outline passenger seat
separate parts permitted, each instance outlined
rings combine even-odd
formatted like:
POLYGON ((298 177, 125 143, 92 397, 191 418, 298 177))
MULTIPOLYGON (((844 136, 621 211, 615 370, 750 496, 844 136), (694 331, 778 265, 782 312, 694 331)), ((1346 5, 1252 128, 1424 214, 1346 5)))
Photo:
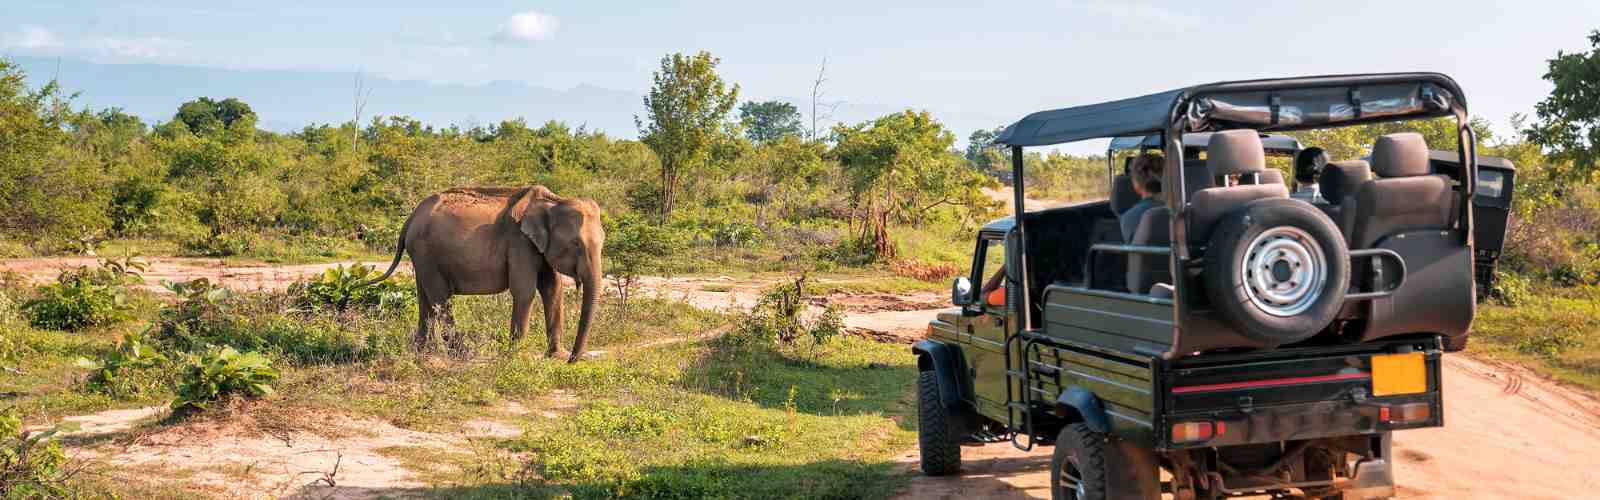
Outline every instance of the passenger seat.
POLYGON ((1371 167, 1367 161, 1358 160, 1333 161, 1324 166, 1318 184, 1323 201, 1314 205, 1323 210, 1338 226, 1342 235, 1349 241, 1356 214, 1356 195, 1361 186, 1371 178, 1371 167))
MULTIPOLYGON (((1364 182, 1354 196, 1355 207, 1349 241, 1351 248, 1371 248, 1385 237, 1403 232, 1430 229, 1446 229, 1450 226, 1453 191, 1447 176, 1431 175, 1428 148, 1422 136, 1416 133, 1398 133, 1380 137, 1374 145, 1371 156, 1371 166, 1378 178, 1364 182)), ((1342 210, 1351 209, 1347 204, 1342 210)))
MULTIPOLYGON (((1205 188, 1197 191, 1189 199, 1189 244, 1194 245, 1203 245, 1208 243, 1212 231, 1216 224, 1224 215, 1254 200, 1268 198, 1288 198, 1287 188, 1282 182, 1276 183, 1248 184, 1205 188)), ((1212 179, 1234 175, 1245 177, 1267 171, 1263 147, 1258 133, 1253 130, 1230 130, 1213 133, 1209 144, 1207 161, 1212 179)))

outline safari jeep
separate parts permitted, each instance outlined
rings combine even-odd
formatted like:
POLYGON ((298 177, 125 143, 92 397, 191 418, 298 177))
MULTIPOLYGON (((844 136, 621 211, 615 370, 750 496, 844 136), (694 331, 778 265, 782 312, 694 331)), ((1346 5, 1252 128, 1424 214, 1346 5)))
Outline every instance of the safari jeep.
POLYGON ((1007 127, 995 142, 1010 149, 1015 176, 1013 216, 984 225, 977 236, 971 273, 953 283, 952 308, 929 323, 929 337, 912 347, 919 360, 919 436, 922 471, 933 476, 958 472, 963 441, 999 437, 1025 450, 1053 445, 1052 492, 1055 498, 1206 499, 1248 495, 1302 496, 1316 498, 1385 498, 1394 494, 1392 431, 1443 426, 1440 357, 1465 346, 1475 311, 1477 285, 1499 255, 1515 172, 1504 159, 1478 159, 1463 92, 1451 78, 1430 72, 1274 79, 1210 84, 1117 101, 1034 113, 1007 127), (1288 131, 1443 117, 1456 119, 1454 151, 1435 151, 1416 133, 1378 137, 1366 159, 1338 159, 1322 170, 1314 196, 1293 195, 1267 157, 1291 157, 1303 147, 1288 131), (1110 138, 1106 181, 1111 199, 1026 213, 1023 148, 1110 138), (1125 242, 1118 218, 1136 201, 1118 159, 1158 151, 1164 160, 1162 207, 1146 210, 1125 242), (1000 272, 998 293, 976 288, 1000 272))

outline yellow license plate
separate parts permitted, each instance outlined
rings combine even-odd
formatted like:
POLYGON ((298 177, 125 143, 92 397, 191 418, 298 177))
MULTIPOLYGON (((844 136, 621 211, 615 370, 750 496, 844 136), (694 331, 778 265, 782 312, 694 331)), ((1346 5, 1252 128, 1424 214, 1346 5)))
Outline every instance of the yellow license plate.
POLYGON ((1382 396, 1421 393, 1427 390, 1425 363, 1424 355, 1420 352, 1399 354, 1379 355, 1371 358, 1372 368, 1372 395, 1382 396))

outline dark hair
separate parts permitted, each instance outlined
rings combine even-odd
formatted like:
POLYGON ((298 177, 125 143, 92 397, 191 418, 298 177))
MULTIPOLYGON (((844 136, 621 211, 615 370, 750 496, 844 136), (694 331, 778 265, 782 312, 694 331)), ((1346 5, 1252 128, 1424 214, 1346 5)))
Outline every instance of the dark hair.
POLYGON ((1315 183, 1324 167, 1330 162, 1330 157, 1321 147, 1309 147, 1300 151, 1296 156, 1294 170, 1295 181, 1304 184, 1315 183))
POLYGON ((1140 187, 1145 193, 1153 195, 1162 193, 1162 180, 1164 173, 1164 160, 1161 155, 1153 153, 1143 153, 1134 159, 1129 169, 1130 178, 1136 186, 1140 187))

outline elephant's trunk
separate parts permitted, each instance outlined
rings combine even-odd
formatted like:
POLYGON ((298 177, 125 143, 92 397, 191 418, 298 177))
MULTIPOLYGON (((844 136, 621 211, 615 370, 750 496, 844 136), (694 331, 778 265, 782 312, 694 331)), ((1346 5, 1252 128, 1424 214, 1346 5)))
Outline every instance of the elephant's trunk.
POLYGON ((586 340, 591 324, 592 317, 596 307, 600 291, 603 287, 602 275, 599 264, 594 264, 586 277, 576 280, 583 289, 583 301, 572 352, 569 362, 575 362, 580 359, 583 353, 586 340))

